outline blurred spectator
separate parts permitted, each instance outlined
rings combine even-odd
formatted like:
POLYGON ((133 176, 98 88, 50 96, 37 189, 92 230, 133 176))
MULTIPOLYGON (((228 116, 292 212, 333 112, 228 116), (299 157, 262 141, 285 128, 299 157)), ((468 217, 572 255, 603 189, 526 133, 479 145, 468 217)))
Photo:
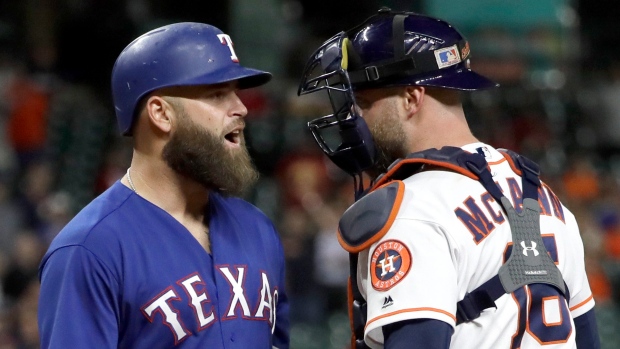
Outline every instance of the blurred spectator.
POLYGON ((536 103, 532 106, 527 106, 518 112, 513 117, 513 121, 510 129, 514 136, 516 141, 516 151, 527 154, 532 159, 541 159, 548 148, 550 143, 553 139, 543 109, 536 103))
POLYGON ((280 233, 286 260, 287 272, 287 294, 289 298, 291 322, 296 323, 306 322, 313 323, 320 323, 321 317, 320 298, 316 291, 316 287, 312 277, 314 275, 313 250, 316 228, 312 220, 302 208, 293 206, 284 206, 278 230, 280 233))
POLYGON ((604 267, 606 260, 604 236, 604 232, 596 219, 586 206, 578 205, 571 208, 577 220, 584 245, 585 260, 586 270, 593 295, 597 303, 604 304, 612 300, 612 285, 604 267))
POLYGON ((12 183, 6 175, 0 174, 0 256, 0 260, 4 260, 10 254, 13 242, 19 232, 25 225, 24 215, 14 198, 14 189, 13 191, 12 183))
POLYGON ((12 321, 14 317, 12 313, 3 310, 0 314, 0 349, 18 349, 18 342, 12 325, 12 321))
POLYGON ((563 181, 565 192, 569 200, 589 203, 598 198, 599 194, 599 185, 600 177, 592 162, 593 154, 575 154, 570 159, 570 163, 563 176, 563 181))
POLYGON ((37 310, 39 291, 39 283, 37 278, 33 278, 26 286, 22 294, 13 310, 14 314, 14 332, 19 342, 18 349, 39 349, 39 336, 37 322, 37 310))
POLYGON ((105 156, 102 166, 98 174, 95 185, 95 191, 94 195, 99 195, 118 180, 125 174, 130 163, 132 153, 132 149, 129 144, 130 142, 130 138, 117 139, 110 147, 104 156, 105 156))
POLYGON ((11 261, 2 277, 3 291, 9 305, 18 303, 20 299, 28 290, 32 283, 38 281, 38 266, 46 247, 41 242, 37 236, 31 232, 22 232, 15 240, 11 261))
POLYGON ((117 134, 116 125, 114 121, 112 111, 101 103, 101 98, 93 89, 86 85, 75 85, 67 83, 57 85, 49 114, 47 149, 47 154, 55 175, 54 184, 54 189, 68 193, 72 199, 72 210, 74 214, 94 197, 96 183, 99 171, 103 165, 106 152, 113 145, 108 143, 111 134, 117 134))
POLYGON ((17 155, 22 168, 28 166, 32 161, 40 158, 45 151, 46 139, 47 115, 49 108, 49 94, 43 88, 32 81, 22 73, 15 76, 11 84, 6 92, 10 111, 7 127, 10 143, 17 155))
POLYGON ((299 206, 308 211, 312 210, 323 205, 323 199, 327 193, 331 190, 332 183, 327 175, 327 170, 322 155, 317 152, 311 153, 304 153, 300 151, 296 151, 284 156, 281 160, 276 169, 276 176, 277 176, 284 195, 283 200, 283 205, 299 206))
POLYGON ((599 176, 599 180, 601 187, 601 195, 591 206, 591 210, 596 216, 599 226, 602 231, 601 237, 602 241, 601 253, 602 267, 609 281, 612 293, 613 300, 620 305, 620 184, 615 178, 608 174, 603 176, 599 176))
POLYGON ((18 189, 15 199, 24 215, 27 227, 32 229, 36 232, 42 234, 43 222, 38 211, 39 204, 45 200, 52 192, 56 176, 50 163, 46 161, 37 161, 29 164, 22 170, 24 173, 20 180, 18 189))
MULTIPOLYGON (((327 317, 331 314, 347 312, 347 285, 349 274, 349 255, 339 244, 337 235, 339 219, 344 211, 352 202, 344 198, 343 191, 336 190, 326 201, 324 205, 312 214, 319 228, 314 243, 314 281, 319 288, 322 301, 323 317, 327 317)), ((348 182, 346 186, 347 193, 352 191, 348 182)))
POLYGON ((71 196, 67 193, 62 191, 58 191, 48 195, 45 199, 41 201, 37 207, 37 215, 41 221, 41 222, 38 228, 38 234, 40 238, 45 244, 49 244, 53 239, 61 230, 73 217, 75 213, 71 196))
POLYGON ((604 158, 608 158, 620 153, 620 97, 620 62, 617 57, 608 64, 607 70, 601 77, 597 79, 592 87, 592 95, 586 92, 593 100, 586 106, 590 107, 590 115, 597 134, 598 148, 604 158))

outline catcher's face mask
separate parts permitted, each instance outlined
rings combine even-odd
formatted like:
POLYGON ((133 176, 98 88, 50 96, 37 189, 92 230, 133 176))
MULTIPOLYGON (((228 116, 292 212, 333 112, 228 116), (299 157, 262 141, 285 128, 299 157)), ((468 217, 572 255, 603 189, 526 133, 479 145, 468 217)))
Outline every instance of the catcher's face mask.
POLYGON ((345 32, 341 32, 325 42, 311 57, 306 65, 298 91, 298 95, 302 95, 322 91, 327 92, 333 113, 310 121, 308 126, 319 146, 330 159, 334 163, 343 170, 353 176, 359 175, 365 170, 373 166, 376 159, 376 152, 370 131, 366 123, 357 110, 348 70, 350 56, 355 54, 345 32))

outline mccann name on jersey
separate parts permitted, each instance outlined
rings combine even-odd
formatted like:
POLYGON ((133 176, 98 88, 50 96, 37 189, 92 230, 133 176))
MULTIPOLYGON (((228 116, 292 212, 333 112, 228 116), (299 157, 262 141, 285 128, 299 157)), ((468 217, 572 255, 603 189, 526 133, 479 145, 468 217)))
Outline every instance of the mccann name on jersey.
MULTIPOLYGON (((506 222, 506 218, 502 215, 500 206, 488 191, 484 191, 477 200, 470 196, 463 201, 463 205, 454 209, 455 214, 472 235, 474 241, 477 245, 488 236, 497 226, 506 222)), ((555 217, 564 223, 565 221, 562 205, 559 199, 547 185, 543 184, 538 191, 538 199, 541 210, 540 214, 542 215, 555 217)), ((512 201, 513 206, 517 212, 521 212, 522 208, 522 191, 516 178, 511 177, 505 179, 509 189, 509 195, 512 201)))

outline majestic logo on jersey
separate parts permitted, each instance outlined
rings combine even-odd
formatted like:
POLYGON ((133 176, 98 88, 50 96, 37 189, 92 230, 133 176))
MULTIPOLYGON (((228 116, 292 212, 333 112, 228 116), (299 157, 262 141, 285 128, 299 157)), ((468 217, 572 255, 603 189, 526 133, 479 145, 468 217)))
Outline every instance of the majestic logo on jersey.
POLYGON ((391 296, 389 296, 389 295, 385 297, 384 300, 382 307, 382 309, 383 309, 390 306, 394 304, 394 302, 391 296))
POLYGON ((411 255, 407 247, 397 240, 388 240, 381 243, 376 247, 371 256, 371 262, 370 271, 373 288, 380 291, 385 291, 390 289, 404 278, 407 274, 411 266, 411 255))

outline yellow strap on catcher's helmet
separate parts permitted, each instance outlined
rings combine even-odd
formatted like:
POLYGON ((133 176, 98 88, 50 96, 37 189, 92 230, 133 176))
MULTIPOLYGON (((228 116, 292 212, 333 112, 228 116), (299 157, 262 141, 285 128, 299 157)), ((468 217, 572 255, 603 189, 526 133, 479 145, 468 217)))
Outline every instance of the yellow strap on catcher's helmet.
POLYGON ((347 70, 348 66, 348 45, 350 45, 350 41, 346 36, 343 40, 342 44, 341 53, 342 51, 341 67, 345 70, 347 70))

